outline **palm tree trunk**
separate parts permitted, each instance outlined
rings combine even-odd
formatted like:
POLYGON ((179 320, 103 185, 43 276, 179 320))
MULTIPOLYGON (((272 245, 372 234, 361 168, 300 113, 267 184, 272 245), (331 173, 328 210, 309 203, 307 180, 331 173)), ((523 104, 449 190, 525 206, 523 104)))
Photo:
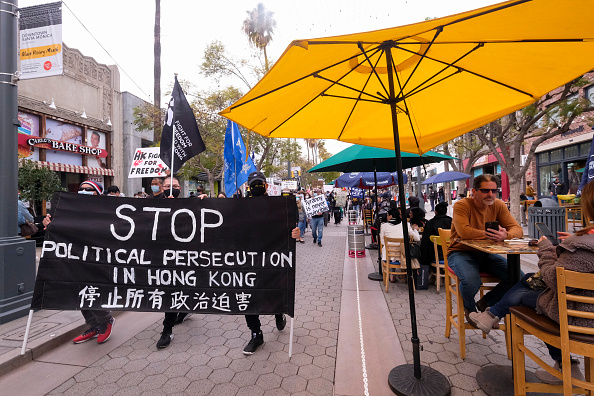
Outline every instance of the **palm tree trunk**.
MULTIPOLYGON (((161 55, 160 32, 160 0, 155 0, 155 13, 154 36, 154 105, 156 109, 160 109, 161 89, 160 90, 161 72, 161 55)), ((155 117, 153 125, 155 131, 157 131, 160 125, 160 118, 159 120, 155 117)), ((157 136, 154 137, 157 139, 157 136)))

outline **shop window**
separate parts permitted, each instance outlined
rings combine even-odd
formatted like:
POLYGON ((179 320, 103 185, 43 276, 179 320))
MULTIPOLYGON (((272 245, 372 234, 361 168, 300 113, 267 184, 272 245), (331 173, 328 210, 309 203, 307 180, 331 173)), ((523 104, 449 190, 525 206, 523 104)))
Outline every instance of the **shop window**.
POLYGON ((555 174, 552 170, 553 166, 549 165, 539 167, 539 178, 540 176, 539 185, 539 195, 544 196, 548 196, 549 192, 548 187, 553 178, 555 174))
POLYGON ((577 145, 573 145, 564 148, 564 158, 566 159, 579 156, 578 155, 578 147, 577 145))
POLYGON ((483 169, 481 168, 477 168, 479 169, 474 169, 474 177, 481 176, 479 175, 483 174, 483 169))
POLYGON ((580 149, 580 155, 583 156, 588 156, 591 148, 591 141, 582 143, 579 145, 580 149))
POLYGON ((553 162, 560 161, 563 159, 562 155, 562 149, 555 149, 557 150, 552 150, 550 153, 550 162, 553 162))
POLYGON ((500 175, 502 173, 501 169, 501 165, 499 164, 497 164, 496 169, 496 174, 500 175))
POLYGON ((538 153, 538 162, 541 163, 548 163, 549 161, 549 154, 548 152, 538 153))

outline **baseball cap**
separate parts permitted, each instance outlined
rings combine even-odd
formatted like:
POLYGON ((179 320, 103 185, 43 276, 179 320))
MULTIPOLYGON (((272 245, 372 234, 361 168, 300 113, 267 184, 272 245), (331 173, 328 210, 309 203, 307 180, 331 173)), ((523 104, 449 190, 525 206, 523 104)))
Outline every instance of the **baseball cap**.
POLYGON ((255 182, 258 181, 265 183, 266 183, 266 178, 262 172, 256 171, 257 172, 252 172, 248 177, 248 184, 251 185, 255 182))

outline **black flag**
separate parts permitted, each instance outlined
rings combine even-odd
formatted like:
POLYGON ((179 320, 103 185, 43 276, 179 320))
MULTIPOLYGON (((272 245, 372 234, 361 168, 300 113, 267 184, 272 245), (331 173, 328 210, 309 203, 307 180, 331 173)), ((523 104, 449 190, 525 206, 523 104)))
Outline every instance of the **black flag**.
POLYGON ((205 150, 205 146, 200 134, 195 118, 194 114, 179 84, 176 75, 172 96, 167 111, 165 123, 163 127, 160 149, 160 157, 167 166, 171 169, 172 175, 178 172, 182 165, 189 159, 205 150), (171 166, 172 154, 172 141, 175 133, 175 142, 173 163, 173 167, 171 166))

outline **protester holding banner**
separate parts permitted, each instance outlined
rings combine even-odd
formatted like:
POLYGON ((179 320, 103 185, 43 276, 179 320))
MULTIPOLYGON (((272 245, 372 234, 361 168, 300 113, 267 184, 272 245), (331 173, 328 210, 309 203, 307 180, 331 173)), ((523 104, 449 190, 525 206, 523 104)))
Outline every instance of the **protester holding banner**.
POLYGON ((303 244, 305 242, 303 238, 305 232, 306 224, 306 215, 301 202, 301 197, 297 195, 296 199, 298 212, 298 227, 300 231, 300 233, 299 242, 303 244))
MULTIPOLYGON (((77 344, 85 342, 97 337, 97 343, 100 344, 105 343, 110 338, 115 321, 111 314, 111 311, 99 310, 93 310, 81 309, 81 313, 89 327, 84 333, 73 339, 73 343, 77 344)), ((99 183, 92 181, 85 181, 80 184, 78 193, 82 194, 99 196, 103 194, 103 186, 99 183)), ((48 214, 42 222, 46 229, 51 222, 51 215, 48 214)))
MULTIPOLYGON (((259 315, 245 315, 247 325, 251 332, 251 338, 247 345, 244 348, 243 353, 246 355, 251 355, 264 343, 263 336, 261 329, 261 323, 259 319, 259 315)), ((251 173, 248 178, 248 183, 252 197, 258 197, 267 196, 267 186, 266 179, 263 173, 257 171, 251 173)), ((286 325, 286 316, 282 314, 275 314, 275 323, 278 330, 280 331, 284 329, 286 325)), ((300 232, 299 228, 294 228, 292 232, 292 238, 299 239, 300 232)))
MULTIPOLYGON (((191 314, 180 312, 166 312, 163 324, 163 329, 161 336, 156 345, 160 350, 169 346, 174 336, 172 332, 174 326, 188 319, 191 314)), ((181 190, 179 182, 175 177, 166 177, 163 183, 163 196, 166 198, 175 198, 179 197, 181 190), (169 194, 171 190, 173 194, 169 194)))

